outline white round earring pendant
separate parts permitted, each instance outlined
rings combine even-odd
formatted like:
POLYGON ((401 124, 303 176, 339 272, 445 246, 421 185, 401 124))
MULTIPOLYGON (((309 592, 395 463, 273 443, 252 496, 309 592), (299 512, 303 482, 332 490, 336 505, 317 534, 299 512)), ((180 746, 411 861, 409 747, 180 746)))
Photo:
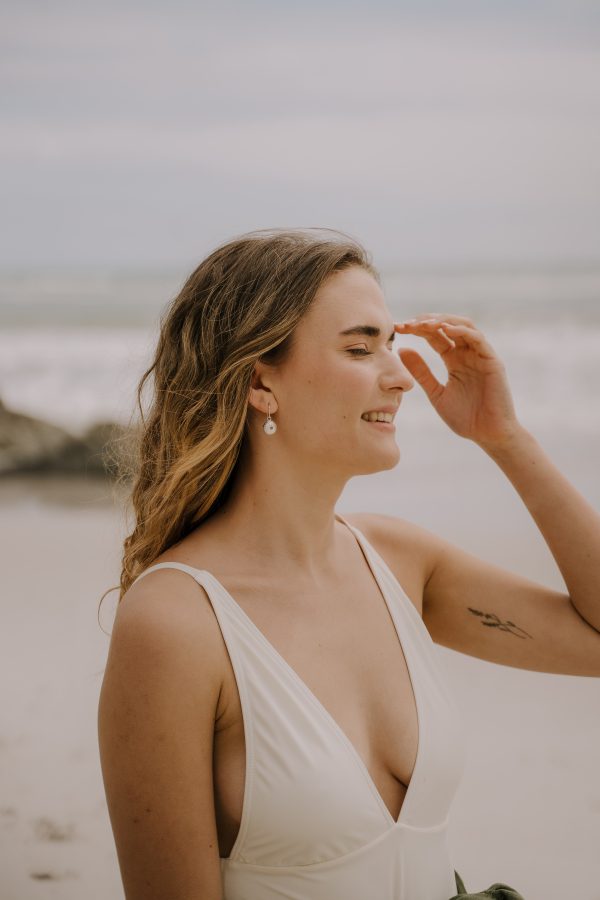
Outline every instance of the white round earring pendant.
POLYGON ((268 415, 267 419, 263 425, 263 429, 266 434, 271 435, 275 433, 277 429, 277 425, 273 420, 270 415, 270 404, 268 404, 268 415))

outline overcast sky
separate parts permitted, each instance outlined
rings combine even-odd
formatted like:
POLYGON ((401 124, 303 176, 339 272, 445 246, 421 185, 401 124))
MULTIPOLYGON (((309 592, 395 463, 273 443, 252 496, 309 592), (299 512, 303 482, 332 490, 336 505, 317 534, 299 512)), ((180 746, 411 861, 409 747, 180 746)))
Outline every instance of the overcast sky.
POLYGON ((165 267, 194 264, 216 244, 247 230, 273 226, 326 226, 345 230, 369 246, 377 265, 533 261, 572 264, 600 259, 600 4, 579 2, 396 2, 339 0, 226 3, 157 2, 33 3, 4 1, 0 31, 2 134, 0 142, 1 267, 114 265, 165 267))

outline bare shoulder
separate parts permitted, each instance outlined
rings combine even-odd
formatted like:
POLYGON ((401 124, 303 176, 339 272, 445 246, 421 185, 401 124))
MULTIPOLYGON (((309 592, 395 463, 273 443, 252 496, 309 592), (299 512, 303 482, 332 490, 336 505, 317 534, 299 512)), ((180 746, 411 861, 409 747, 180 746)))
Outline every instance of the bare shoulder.
MULTIPOLYGON (((176 620, 181 616, 198 614, 202 609, 208 610, 212 607, 205 590, 189 573, 174 567, 167 567, 145 573, 129 587, 118 605, 117 620, 124 615, 140 615, 143 610, 157 614, 163 611, 175 614, 176 620)), ((172 561, 164 554, 155 561, 159 563, 172 561)))
POLYGON ((124 639, 130 642, 143 643, 147 651, 162 654, 176 653, 178 659, 183 662, 182 654, 187 650, 190 656, 185 660, 186 668, 191 665, 197 675, 197 666, 204 666, 203 674, 220 683, 222 679, 222 651, 225 646, 219 626, 209 598, 205 590, 190 574, 176 568, 164 568, 148 573, 129 588, 119 604, 113 628, 113 641, 124 639))
POLYGON ((361 512, 347 514, 343 516, 349 523, 359 529, 383 559, 395 576, 421 616, 423 615, 423 595, 425 586, 434 568, 436 555, 436 535, 424 528, 403 518, 386 514, 361 512))
POLYGON ((163 568, 143 576, 122 598, 115 619, 98 708, 98 730, 102 775, 127 900, 156 900, 165 897, 181 900, 195 895, 217 900, 222 894, 212 775, 213 743, 223 676, 223 640, 207 594, 186 572, 163 568))

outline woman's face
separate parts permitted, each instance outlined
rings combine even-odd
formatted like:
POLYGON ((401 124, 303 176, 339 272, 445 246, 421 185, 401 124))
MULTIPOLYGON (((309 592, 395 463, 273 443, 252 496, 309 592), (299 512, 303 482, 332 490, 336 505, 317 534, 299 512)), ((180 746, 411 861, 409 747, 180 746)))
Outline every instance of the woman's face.
POLYGON ((264 375, 278 407, 270 409, 278 428, 274 436, 265 440, 279 441, 300 466, 314 465, 321 470, 329 468, 347 477, 392 468, 398 463, 400 453, 396 440, 396 422, 384 425, 372 423, 362 418, 363 414, 386 408, 395 416, 403 393, 415 386, 413 378, 392 346, 395 325, 376 280, 361 267, 355 266, 332 274, 320 288, 309 310, 296 328, 294 346, 284 364, 264 375))

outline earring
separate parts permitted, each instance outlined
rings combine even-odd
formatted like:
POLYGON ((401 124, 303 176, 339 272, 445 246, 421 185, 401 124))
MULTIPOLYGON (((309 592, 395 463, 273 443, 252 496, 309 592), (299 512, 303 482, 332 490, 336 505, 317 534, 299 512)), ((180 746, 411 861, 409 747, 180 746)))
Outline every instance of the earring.
POLYGON ((263 427, 264 432, 268 435, 271 435, 275 433, 277 429, 277 425, 271 417, 270 414, 270 404, 268 404, 268 416, 266 421, 264 422, 263 427))

